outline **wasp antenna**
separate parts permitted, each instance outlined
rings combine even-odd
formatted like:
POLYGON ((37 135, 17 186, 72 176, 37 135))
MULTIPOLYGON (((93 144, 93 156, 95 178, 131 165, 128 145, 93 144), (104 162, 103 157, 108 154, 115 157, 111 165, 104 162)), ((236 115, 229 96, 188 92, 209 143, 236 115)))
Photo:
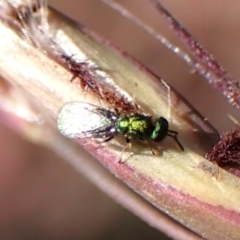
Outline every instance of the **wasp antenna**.
POLYGON ((168 130, 167 136, 172 137, 178 145, 181 150, 184 151, 184 147, 182 145, 179 141, 177 137, 178 133, 179 132, 168 130))

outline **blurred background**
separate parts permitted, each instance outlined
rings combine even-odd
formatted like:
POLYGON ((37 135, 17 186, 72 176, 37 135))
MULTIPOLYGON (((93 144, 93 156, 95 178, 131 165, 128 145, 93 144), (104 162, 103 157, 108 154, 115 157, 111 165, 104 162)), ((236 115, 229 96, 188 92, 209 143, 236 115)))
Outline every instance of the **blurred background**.
MULTIPOLYGON (((51 151, 33 144, 24 139, 5 126, 0 124, 0 239, 59 239, 119 239, 169 239, 137 218, 117 204, 100 191, 77 172, 62 159, 51 151)), ((150 36, 107 6, 99 0, 70 0, 66 1, 50 0, 50 5, 86 26, 133 56, 156 73, 173 86, 205 117, 220 131, 230 130, 234 125, 227 115, 229 114, 237 118, 237 111, 230 106, 217 90, 213 89, 209 84, 190 69, 184 62, 158 43, 150 36)), ((237 80, 240 76, 240 70, 238 62, 240 57, 240 30, 240 2, 236 0, 211 2, 199 0, 192 1, 188 0, 177 1, 173 0, 161 0, 168 9, 204 46, 237 80)), ((119 0, 119 2, 155 29, 165 35, 177 45, 182 46, 174 35, 148 0, 119 0)))

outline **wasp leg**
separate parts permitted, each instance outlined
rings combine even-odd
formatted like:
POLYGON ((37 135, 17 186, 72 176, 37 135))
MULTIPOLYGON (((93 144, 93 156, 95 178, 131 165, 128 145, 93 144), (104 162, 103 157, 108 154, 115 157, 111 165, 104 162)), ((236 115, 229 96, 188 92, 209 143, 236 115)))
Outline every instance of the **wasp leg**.
POLYGON ((131 146, 131 138, 127 136, 126 135, 126 140, 127 146, 124 147, 121 153, 121 156, 119 160, 119 163, 124 163, 123 158, 122 158, 124 153, 127 148, 129 148, 130 150, 131 146))
POLYGON ((113 139, 114 137, 115 136, 110 136, 112 137, 109 137, 103 140, 102 142, 107 142, 113 139))
POLYGON ((152 148, 150 147, 149 142, 142 138, 139 138, 139 140, 140 140, 145 143, 146 143, 149 149, 153 155, 157 155, 156 154, 152 148))
POLYGON ((156 154, 152 148, 150 146, 148 142, 147 141, 147 145, 149 149, 153 155, 157 155, 156 154))

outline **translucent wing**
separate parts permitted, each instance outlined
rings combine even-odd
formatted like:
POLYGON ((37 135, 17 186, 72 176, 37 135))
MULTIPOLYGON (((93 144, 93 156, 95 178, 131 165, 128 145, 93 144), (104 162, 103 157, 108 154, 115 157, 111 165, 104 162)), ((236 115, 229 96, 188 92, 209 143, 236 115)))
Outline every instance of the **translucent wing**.
POLYGON ((78 101, 74 102, 70 102, 65 104, 61 109, 58 115, 58 128, 61 133, 65 136, 71 138, 87 138, 91 137, 96 138, 106 138, 110 136, 114 131, 114 122, 117 117, 115 113, 103 108, 90 104, 78 101))

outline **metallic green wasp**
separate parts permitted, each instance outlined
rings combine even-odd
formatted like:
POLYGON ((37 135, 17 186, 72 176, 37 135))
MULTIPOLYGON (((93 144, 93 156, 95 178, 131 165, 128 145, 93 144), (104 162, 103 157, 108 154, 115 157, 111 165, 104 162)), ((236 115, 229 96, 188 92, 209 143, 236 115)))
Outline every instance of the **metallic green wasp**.
POLYGON ((117 110, 113 111, 83 102, 77 101, 75 102, 70 102, 64 105, 60 111, 58 117, 58 127, 60 132, 64 135, 70 138, 90 138, 103 139, 104 142, 109 141, 118 135, 122 135, 126 138, 126 142, 130 143, 132 139, 147 140, 152 140, 158 142, 163 141, 166 136, 173 138, 183 152, 184 149, 177 137, 178 132, 169 130, 168 122, 165 118, 161 117, 156 118, 155 120, 150 116, 138 113, 124 114, 119 113, 117 110))

